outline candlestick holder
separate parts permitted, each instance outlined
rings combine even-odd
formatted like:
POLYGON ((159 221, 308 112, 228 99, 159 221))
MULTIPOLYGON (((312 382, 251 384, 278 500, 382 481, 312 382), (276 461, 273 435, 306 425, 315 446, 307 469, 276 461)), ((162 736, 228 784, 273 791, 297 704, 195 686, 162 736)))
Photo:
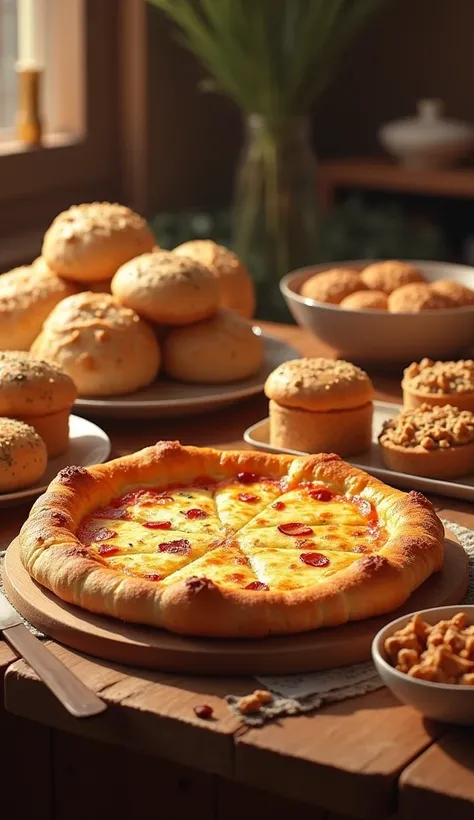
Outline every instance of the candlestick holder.
POLYGON ((40 111, 40 93, 43 70, 38 67, 26 67, 19 65, 17 69, 18 87, 18 103, 16 119, 16 134, 19 141, 32 148, 41 145, 42 139, 42 125, 40 111))

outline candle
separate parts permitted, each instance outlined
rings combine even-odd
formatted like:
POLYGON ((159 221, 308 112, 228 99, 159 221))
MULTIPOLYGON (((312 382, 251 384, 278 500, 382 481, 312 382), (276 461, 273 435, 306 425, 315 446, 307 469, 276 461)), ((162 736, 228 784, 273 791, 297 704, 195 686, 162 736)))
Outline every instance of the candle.
POLYGON ((44 13, 44 7, 43 0, 17 0, 18 55, 18 68, 21 70, 33 70, 41 68, 42 56, 44 13))

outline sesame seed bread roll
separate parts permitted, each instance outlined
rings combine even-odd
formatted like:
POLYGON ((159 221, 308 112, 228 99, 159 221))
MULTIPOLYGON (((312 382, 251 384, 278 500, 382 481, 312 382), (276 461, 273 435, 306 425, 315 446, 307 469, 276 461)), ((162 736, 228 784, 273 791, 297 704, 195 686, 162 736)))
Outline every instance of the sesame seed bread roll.
POLYGON ((77 396, 77 390, 73 381, 68 375, 50 363, 36 359, 29 353, 18 351, 5 351, 0 353, 0 415, 21 420, 33 427, 45 442, 49 458, 55 457, 65 452, 69 443, 69 418, 72 406, 77 396))
POLYGON ((63 299, 77 292, 77 287, 63 280, 49 269, 41 269, 34 264, 30 266, 23 266, 0 275, 0 350, 28 350, 34 340, 40 332, 44 321, 56 305, 63 299))
POLYGON ((32 347, 32 354, 53 363, 72 378, 80 396, 107 396, 131 393, 150 384, 157 376, 160 364, 160 348, 154 332, 134 311, 122 306, 111 295, 83 292, 64 300, 49 316, 40 335, 32 347))
POLYGON ((47 266, 63 278, 83 283, 110 280, 121 265, 134 257, 151 250, 156 246, 156 241, 145 219, 127 207, 117 203, 103 202, 93 202, 73 206, 59 214, 54 220, 46 232, 43 241, 41 254, 47 266))
POLYGON ((374 392, 372 382, 366 373, 349 362, 319 358, 303 358, 282 363, 268 376, 264 388, 265 394, 269 399, 270 431, 270 443, 279 448, 311 453, 332 452, 344 457, 358 454, 370 449, 372 433, 373 398, 374 392))
POLYGON ((249 272, 243 263, 234 252, 210 240, 191 240, 174 248, 173 253, 191 258, 209 269, 217 281, 219 292, 219 304, 221 308, 234 310, 245 318, 250 318, 254 315, 256 304, 255 288, 249 272))
POLYGON ((209 270, 198 262, 187 257, 182 257, 171 252, 159 251, 142 255, 122 266, 117 272, 112 281, 111 288, 113 294, 120 303, 132 309, 145 318, 162 325, 185 325, 209 318, 214 315, 218 307, 219 295, 217 281, 209 270))
POLYGON ((27 488, 39 480, 44 473, 47 465, 47 450, 44 442, 33 427, 19 420, 0 417, 0 493, 6 493, 27 488))

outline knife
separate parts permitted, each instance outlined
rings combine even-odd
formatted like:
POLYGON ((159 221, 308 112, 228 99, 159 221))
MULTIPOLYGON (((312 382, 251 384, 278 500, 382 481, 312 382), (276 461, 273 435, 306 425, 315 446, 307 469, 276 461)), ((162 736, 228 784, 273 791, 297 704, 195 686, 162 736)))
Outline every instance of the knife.
POLYGON ((5 596, 0 591, 0 629, 5 639, 19 656, 23 657, 62 704, 74 717, 81 718, 96 715, 104 711, 108 706, 87 687, 37 638, 24 625, 21 618, 5 596))

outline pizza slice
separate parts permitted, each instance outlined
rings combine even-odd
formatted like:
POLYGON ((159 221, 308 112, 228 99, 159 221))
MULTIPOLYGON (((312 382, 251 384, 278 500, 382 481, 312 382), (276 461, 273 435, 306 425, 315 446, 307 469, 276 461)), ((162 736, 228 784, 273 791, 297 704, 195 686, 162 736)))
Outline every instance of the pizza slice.
POLYGON ((94 511, 93 517, 102 519, 127 520, 137 521, 150 528, 182 530, 189 532, 218 532, 221 528, 221 523, 219 519, 212 489, 199 486, 185 486, 158 491, 151 489, 144 489, 130 492, 114 500, 113 505, 94 511))
POLYGON ((281 495, 282 490, 280 481, 271 479, 260 479, 252 474, 242 474, 243 480, 238 480, 220 483, 215 490, 214 498, 218 514, 223 525, 235 531, 240 529, 281 495))
POLYGON ((216 547, 197 560, 169 576, 164 581, 164 585, 172 584, 176 582, 192 578, 201 579, 208 579, 218 586, 229 588, 260 589, 259 580, 251 568, 248 558, 242 553, 237 545, 232 541, 216 547))
POLYGON ((378 551, 385 542, 384 534, 367 526, 361 525, 351 525, 329 524, 323 527, 295 522, 290 522, 274 527, 268 527, 257 529, 244 529, 238 535, 238 541, 244 551, 267 547, 285 550, 326 550, 365 554, 371 554, 378 551))
POLYGON ((285 591, 293 590, 314 585, 334 574, 349 567, 363 556, 356 553, 329 551, 331 550, 317 550, 305 548, 281 549, 269 546, 252 546, 248 544, 241 544, 242 551, 246 553, 251 566, 263 589, 285 591))
POLYGON ((372 515, 372 505, 362 499, 350 499, 344 496, 339 496, 324 488, 309 485, 299 487, 282 494, 267 507, 258 512, 252 520, 246 525, 246 529, 255 529, 272 525, 295 524, 310 524, 316 526, 326 526, 330 524, 336 524, 346 526, 367 526, 372 515))
POLYGON ((156 582, 161 581, 169 575, 175 572, 192 560, 189 555, 182 552, 176 552, 158 553, 139 553, 114 555, 110 557, 104 557, 103 563, 109 568, 126 575, 130 575, 152 581, 156 582))

